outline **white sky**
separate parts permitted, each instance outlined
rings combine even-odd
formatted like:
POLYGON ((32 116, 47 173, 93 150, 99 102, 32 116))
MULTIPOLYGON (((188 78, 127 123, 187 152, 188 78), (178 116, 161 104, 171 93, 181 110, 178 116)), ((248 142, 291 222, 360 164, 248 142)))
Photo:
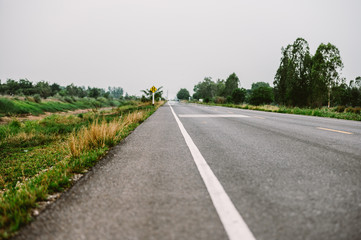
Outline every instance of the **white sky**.
POLYGON ((141 95, 140 89, 163 86, 165 94, 169 90, 169 97, 174 97, 180 88, 187 88, 192 94, 193 86, 207 76, 217 79, 226 79, 233 71, 239 76, 242 87, 249 88, 253 82, 262 81, 272 83, 281 58, 281 47, 292 43, 298 37, 302 37, 309 41, 312 55, 320 43, 330 42, 338 47, 345 66, 342 74, 348 81, 361 74, 361 0, 257 0, 97 0, 0 0, 0 79, 4 81, 9 78, 15 79, 26 78, 34 82, 44 80, 64 86, 70 84, 98 87, 119 86, 130 94, 141 95))

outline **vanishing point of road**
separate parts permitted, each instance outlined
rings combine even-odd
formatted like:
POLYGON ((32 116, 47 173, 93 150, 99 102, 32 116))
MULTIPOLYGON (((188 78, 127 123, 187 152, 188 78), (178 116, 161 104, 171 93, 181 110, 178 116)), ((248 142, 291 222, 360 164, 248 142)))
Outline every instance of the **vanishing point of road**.
POLYGON ((256 240, 309 239, 322 240, 361 239, 361 122, 305 116, 283 114, 170 102, 159 109, 116 147, 76 184, 43 212, 30 224, 22 229, 15 239, 183 239, 235 239, 256 240))

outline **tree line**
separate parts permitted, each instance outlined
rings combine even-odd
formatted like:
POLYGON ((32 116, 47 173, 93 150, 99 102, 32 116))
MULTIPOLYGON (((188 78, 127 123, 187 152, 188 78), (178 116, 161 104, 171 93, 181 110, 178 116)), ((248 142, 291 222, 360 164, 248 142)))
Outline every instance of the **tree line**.
POLYGON ((37 95, 44 99, 58 95, 62 97, 68 96, 73 97, 77 97, 81 98, 88 97, 96 98, 100 97, 122 99, 122 98, 129 99, 133 97, 126 94, 124 98, 124 89, 120 87, 108 87, 107 91, 101 88, 78 86, 72 84, 65 86, 61 86, 56 83, 51 84, 45 81, 40 81, 35 84, 27 79, 21 79, 17 81, 12 79, 8 79, 5 83, 0 82, 0 95, 23 96, 35 96, 37 95))
MULTIPOLYGON (((257 82, 252 84, 252 88, 247 90, 240 87, 240 81, 236 74, 232 73, 226 80, 221 80, 213 81, 211 77, 207 77, 202 81, 195 85, 193 99, 202 99, 206 102, 213 101, 217 103, 240 103, 244 102, 255 105, 268 104, 272 103, 281 105, 302 107, 341 106, 361 106, 361 77, 357 77, 347 84, 346 79, 341 77, 341 71, 343 68, 343 63, 338 48, 330 43, 326 44, 321 43, 317 49, 314 55, 311 55, 307 41, 302 38, 297 38, 294 42, 281 50, 282 55, 279 67, 274 78, 273 87, 264 82, 257 82)), ((180 95, 180 97, 187 96, 183 88, 180 95)))

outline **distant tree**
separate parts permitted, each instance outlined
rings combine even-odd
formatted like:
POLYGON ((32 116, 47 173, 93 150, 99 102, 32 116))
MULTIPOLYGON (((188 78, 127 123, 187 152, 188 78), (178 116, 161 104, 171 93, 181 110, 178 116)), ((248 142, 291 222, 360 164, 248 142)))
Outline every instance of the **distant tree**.
POLYGON ((54 83, 49 87, 51 88, 52 96, 56 95, 59 91, 60 93, 61 88, 59 84, 55 83, 54 83))
POLYGON ((177 96, 177 98, 180 99, 184 99, 188 100, 190 96, 189 91, 187 89, 183 88, 182 88, 178 91, 177 96))
POLYGON ((13 95, 17 94, 16 93, 20 88, 20 87, 17 81, 16 81, 12 79, 8 79, 5 86, 4 85, 5 94, 13 95))
POLYGON ((216 83, 216 91, 215 95, 217 96, 221 96, 225 97, 224 94, 225 94, 224 90, 225 92, 225 80, 218 79, 216 83))
POLYGON ((301 38, 297 38, 293 44, 289 45, 285 48, 282 48, 282 56, 280 65, 275 76, 274 84, 275 88, 276 101, 281 104, 297 106, 306 106, 309 99, 310 77, 312 62, 311 56, 309 52, 309 47, 307 41, 301 38))
POLYGON ((20 89, 19 93, 21 92, 23 94, 27 96, 34 94, 34 87, 32 82, 27 79, 20 79, 19 82, 19 91, 20 89))
POLYGON ((352 106, 361 106, 361 77, 359 76, 360 77, 356 77, 355 80, 351 80, 350 82, 348 95, 349 99, 349 104, 352 106))
POLYGON ((52 92, 51 88, 48 82, 42 81, 38 82, 35 86, 35 90, 36 88, 35 92, 41 96, 41 97, 45 99, 50 96, 51 96, 52 92))
POLYGON ((96 99, 101 95, 101 93, 100 89, 96 88, 92 88, 88 87, 88 96, 96 99))
POLYGON ((232 95, 232 101, 236 104, 242 103, 245 99, 246 94, 246 90, 243 88, 237 88, 233 90, 232 95))
POLYGON ((273 91, 272 87, 270 87, 268 83, 260 82, 259 83, 253 84, 252 85, 251 94, 249 99, 249 103, 254 105, 269 104, 273 102, 273 91))
POLYGON ((323 99, 327 99, 327 104, 329 108, 331 104, 331 92, 333 87, 339 85, 340 76, 340 72, 343 67, 343 63, 341 59, 339 51, 337 47, 329 43, 327 45, 322 43, 318 48, 312 60, 312 71, 311 88, 313 92, 313 102, 319 105, 323 103, 323 99))
POLYGON ((224 96, 227 97, 227 96, 231 96, 233 91, 239 87, 239 83, 240 83, 239 79, 235 73, 232 73, 227 79, 225 82, 224 96))
POLYGON ((193 90, 194 92, 193 98, 198 99, 207 99, 209 100, 215 97, 217 89, 216 83, 214 81, 213 82, 211 77, 205 77, 203 81, 195 85, 193 90))
POLYGON ((123 98, 123 92, 124 94, 123 88, 119 87, 108 87, 108 91, 110 92, 110 96, 113 96, 111 97, 119 99, 123 98))

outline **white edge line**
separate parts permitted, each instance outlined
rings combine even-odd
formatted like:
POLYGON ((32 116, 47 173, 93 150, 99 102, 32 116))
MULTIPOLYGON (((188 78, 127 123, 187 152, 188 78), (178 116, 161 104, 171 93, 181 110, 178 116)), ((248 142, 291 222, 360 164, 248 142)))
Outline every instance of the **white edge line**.
POLYGON ((183 136, 193 157, 194 161, 203 180, 209 193, 215 208, 218 214, 228 236, 230 240, 240 240, 238 239, 247 240, 255 240, 254 236, 235 207, 231 200, 225 191, 223 187, 205 160, 197 147, 175 113, 170 103, 169 106, 173 114, 183 136))

